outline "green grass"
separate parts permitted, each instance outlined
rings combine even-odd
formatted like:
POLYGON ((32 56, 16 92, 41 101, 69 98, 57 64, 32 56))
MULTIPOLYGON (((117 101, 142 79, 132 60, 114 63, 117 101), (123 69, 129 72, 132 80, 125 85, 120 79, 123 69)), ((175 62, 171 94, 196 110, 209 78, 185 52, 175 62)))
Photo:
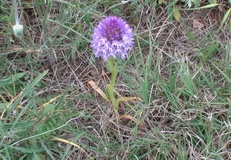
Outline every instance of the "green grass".
POLYGON ((14 37, 12 29, 14 22, 14 16, 11 1, 1 1, 0 22, 1 27, 0 34, 0 136, 0 159, 6 160, 31 159, 41 160, 50 159, 123 159, 127 160, 144 159, 150 160, 157 159, 230 159, 231 111, 231 76, 230 63, 231 59, 230 28, 230 2, 224 2, 222 11, 210 1, 199 2, 195 0, 190 9, 188 3, 184 3, 177 0, 172 2, 160 1, 137 0, 123 4, 116 1, 86 1, 81 2, 73 1, 42 1, 36 0, 32 2, 22 2, 19 9, 21 22, 24 27, 24 35, 21 39, 14 37), (138 97, 139 99, 120 104, 118 114, 115 113, 110 103, 106 102, 96 91, 87 85, 90 80, 94 81, 100 89, 105 90, 107 86, 109 74, 105 63, 101 60, 95 58, 90 46, 91 36, 94 27, 103 16, 116 15, 122 17, 132 26, 135 36, 135 45, 126 62, 117 58, 118 72, 115 88, 117 93, 123 97, 138 97), (174 10, 178 9, 180 16, 180 21, 175 20, 174 10), (195 21, 201 23, 202 27, 195 24, 195 21), (204 9, 197 9, 203 5, 204 9))

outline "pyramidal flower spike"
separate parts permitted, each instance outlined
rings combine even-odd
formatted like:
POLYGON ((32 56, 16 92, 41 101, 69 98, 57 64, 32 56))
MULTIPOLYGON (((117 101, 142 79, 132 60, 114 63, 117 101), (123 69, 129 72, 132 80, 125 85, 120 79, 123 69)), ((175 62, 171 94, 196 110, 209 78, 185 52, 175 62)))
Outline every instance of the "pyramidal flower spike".
POLYGON ((106 61, 111 57, 115 58, 117 57, 121 57, 119 58, 124 59, 128 56, 128 52, 133 49, 132 48, 134 43, 134 38, 133 34, 132 29, 124 20, 116 16, 108 16, 100 21, 98 25, 95 27, 94 32, 92 36, 91 46, 92 46, 95 57, 100 57, 105 61, 106 61))
POLYGON ((117 72, 117 65, 115 61, 116 56, 122 59, 123 59, 127 58, 128 54, 128 52, 133 49, 132 48, 134 43, 134 36, 132 30, 132 28, 122 19, 118 17, 114 16, 108 16, 100 21, 98 25, 95 28, 92 37, 91 46, 92 46, 95 57, 100 57, 105 61, 107 62, 108 68, 111 74, 110 83, 107 87, 108 98, 111 102, 112 106, 118 111, 119 101, 115 96, 115 87, 114 89, 117 72))

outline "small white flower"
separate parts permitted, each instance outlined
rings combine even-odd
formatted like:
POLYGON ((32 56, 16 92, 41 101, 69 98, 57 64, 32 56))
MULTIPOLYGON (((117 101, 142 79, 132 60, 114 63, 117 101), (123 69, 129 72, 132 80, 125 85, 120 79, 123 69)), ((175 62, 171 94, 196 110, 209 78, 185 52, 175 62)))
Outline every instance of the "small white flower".
POLYGON ((13 29, 15 37, 18 37, 23 35, 23 25, 17 24, 13 26, 13 29))

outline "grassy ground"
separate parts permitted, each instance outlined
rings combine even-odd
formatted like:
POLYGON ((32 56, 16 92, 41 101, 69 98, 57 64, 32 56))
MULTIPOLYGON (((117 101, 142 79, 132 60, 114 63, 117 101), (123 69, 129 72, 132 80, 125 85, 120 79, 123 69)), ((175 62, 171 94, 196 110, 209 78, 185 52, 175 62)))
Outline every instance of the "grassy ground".
POLYGON ((14 37, 12 29, 14 22, 13 8, 10 1, 1 0, 0 21, 1 28, 0 33, 0 119, 0 159, 6 160, 13 159, 37 159, 41 160, 50 159, 121 159, 126 160, 145 159, 149 160, 160 159, 231 159, 231 109, 231 72, 230 68, 231 60, 231 20, 227 13, 231 5, 226 1, 220 1, 218 6, 209 6, 212 8, 192 9, 208 5, 209 1, 203 1, 189 8, 188 4, 178 1, 171 2, 163 1, 162 5, 154 1, 143 0, 121 3, 117 0, 109 1, 77 1, 73 0, 69 1, 22 1, 18 10, 20 14, 20 20, 24 27, 24 35, 21 39, 14 37), (91 36, 94 27, 105 15, 116 15, 122 17, 132 26, 135 36, 135 45, 126 62, 117 58, 118 68, 118 74, 115 87, 118 95, 125 97, 137 96, 139 99, 119 104, 119 115, 115 114, 110 103, 106 102, 87 82, 92 81, 101 89, 105 90, 108 83, 109 74, 105 63, 99 59, 95 59, 90 46, 91 36))

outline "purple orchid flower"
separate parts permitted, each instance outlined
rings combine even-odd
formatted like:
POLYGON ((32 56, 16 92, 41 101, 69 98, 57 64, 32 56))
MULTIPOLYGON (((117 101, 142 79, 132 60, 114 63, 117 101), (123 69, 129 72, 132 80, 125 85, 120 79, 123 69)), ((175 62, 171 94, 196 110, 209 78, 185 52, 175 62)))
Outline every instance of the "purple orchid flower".
POLYGON ((132 30, 132 28, 122 19, 118 17, 114 16, 108 16, 100 21, 98 25, 95 27, 94 32, 92 36, 91 46, 93 47, 93 51, 95 55, 95 57, 100 57, 105 61, 112 57, 114 58, 119 57, 123 59, 127 58, 128 54, 128 52, 133 49, 132 48, 134 43, 134 36, 132 30))

